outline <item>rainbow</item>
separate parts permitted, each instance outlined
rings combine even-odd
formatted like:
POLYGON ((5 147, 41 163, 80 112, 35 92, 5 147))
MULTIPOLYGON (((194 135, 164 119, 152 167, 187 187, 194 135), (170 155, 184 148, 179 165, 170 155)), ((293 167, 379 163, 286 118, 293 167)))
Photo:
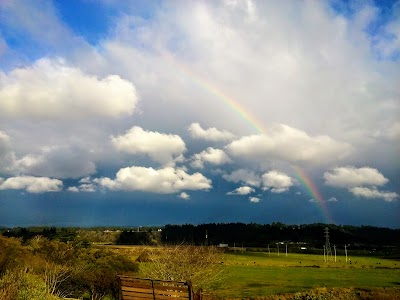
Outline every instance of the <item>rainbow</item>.
POLYGON ((221 101, 226 104, 232 111, 241 116, 251 127, 255 129, 257 133, 265 133, 266 131, 261 122, 247 112, 245 108, 225 93, 224 93, 219 89, 205 79, 201 78, 198 74, 195 73, 185 65, 177 61, 170 55, 163 53, 162 56, 168 61, 175 66, 191 79, 193 83, 208 92, 221 101))
MULTIPOLYGON (((215 86, 194 72, 185 65, 175 60, 172 56, 165 53, 161 54, 165 59, 175 66, 191 79, 196 85, 205 90, 227 105, 232 110, 239 115, 253 128, 255 129, 257 133, 262 134, 267 133, 261 122, 247 112, 245 108, 238 103, 232 98, 220 90, 215 86)), ((325 201, 317 187, 304 171, 304 170, 297 166, 293 166, 297 178, 302 184, 313 198, 318 203, 326 222, 334 224, 333 219, 329 211, 325 201)))
POLYGON ((293 166, 294 171, 295 170, 297 179, 299 180, 313 198, 315 200, 316 200, 325 218, 325 221, 331 224, 335 223, 330 213, 326 204, 326 202, 319 191, 317 187, 311 179, 307 175, 304 170, 297 166, 293 166))

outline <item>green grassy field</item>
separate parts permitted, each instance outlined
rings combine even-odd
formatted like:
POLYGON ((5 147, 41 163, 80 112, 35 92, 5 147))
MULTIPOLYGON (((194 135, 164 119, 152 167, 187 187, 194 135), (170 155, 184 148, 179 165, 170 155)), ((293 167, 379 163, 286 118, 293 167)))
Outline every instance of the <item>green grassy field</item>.
POLYGON ((236 298, 262 296, 274 294, 291 293, 304 291, 319 287, 338 287, 342 288, 353 287, 361 288, 382 287, 395 287, 400 285, 400 261, 382 259, 371 257, 351 257, 346 265, 344 257, 337 257, 337 262, 324 262, 323 256, 298 254, 289 254, 286 258, 285 254, 279 256, 275 253, 270 256, 266 253, 244 253, 237 253, 225 254, 224 261, 227 276, 221 284, 214 286, 215 294, 221 297, 236 298))
MULTIPOLYGON (((395 288, 394 293, 400 293, 400 261, 373 257, 348 256, 347 264, 344 256, 337 256, 336 261, 325 262, 322 255, 288 253, 288 257, 282 252, 279 257, 275 251, 269 255, 268 252, 228 252, 223 255, 223 265, 225 272, 223 280, 219 283, 212 286, 212 294, 218 297, 231 299, 236 298, 253 298, 271 295, 301 292, 317 288, 355 288, 368 289, 389 287, 395 288)), ((149 247, 143 246, 107 246, 107 248, 123 253, 134 260, 149 247)), ((396 298, 389 296, 384 299, 399 299, 396 294, 396 298)))

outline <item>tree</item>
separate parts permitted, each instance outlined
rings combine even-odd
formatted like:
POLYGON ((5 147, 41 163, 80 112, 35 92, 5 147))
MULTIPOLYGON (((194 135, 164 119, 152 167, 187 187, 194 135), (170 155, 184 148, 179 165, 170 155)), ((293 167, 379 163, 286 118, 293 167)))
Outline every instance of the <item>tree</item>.
POLYGON ((163 280, 186 281, 191 281, 195 287, 207 289, 211 285, 223 279, 223 273, 224 269, 222 263, 222 251, 216 247, 196 246, 182 245, 149 249, 149 258, 150 262, 141 263, 140 268, 140 273, 145 277, 163 280))

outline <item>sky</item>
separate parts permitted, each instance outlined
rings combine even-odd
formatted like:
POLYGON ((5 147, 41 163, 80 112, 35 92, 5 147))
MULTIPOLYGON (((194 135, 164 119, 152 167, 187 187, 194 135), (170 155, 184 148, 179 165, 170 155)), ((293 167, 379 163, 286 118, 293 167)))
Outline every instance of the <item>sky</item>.
POLYGON ((366 225, 400 228, 400 1, 313 0, 258 1, 248 0, 194 1, 36 0, 0 0, 0 226, 137 226, 194 223, 248 222, 262 223, 283 222, 289 224, 321 223, 344 225, 366 225))

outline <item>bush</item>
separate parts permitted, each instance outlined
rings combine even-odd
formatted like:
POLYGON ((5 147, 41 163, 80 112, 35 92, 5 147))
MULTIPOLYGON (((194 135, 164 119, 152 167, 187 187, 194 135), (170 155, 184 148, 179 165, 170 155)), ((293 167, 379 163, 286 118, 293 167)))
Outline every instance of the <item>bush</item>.
POLYGON ((151 260, 151 256, 149 252, 149 251, 145 250, 147 251, 144 251, 139 255, 135 261, 138 262, 150 262, 151 260))
POLYGON ((183 281, 190 280, 195 287, 206 289, 212 284, 216 283, 224 278, 223 274, 222 253, 217 247, 179 245, 170 247, 154 248, 149 253, 150 262, 140 263, 140 273, 145 277, 166 280, 183 281))
POLYGON ((0 235, 0 276, 8 270, 21 269, 27 265, 30 260, 30 254, 28 250, 21 246, 21 241, 17 239, 13 238, 7 238, 0 235))
POLYGON ((84 271, 75 273, 67 280, 60 284, 60 289, 64 291, 74 291, 70 295, 74 297, 81 297, 85 292, 89 292, 92 299, 101 299, 108 295, 117 298, 118 292, 117 274, 130 274, 138 272, 138 264, 133 262, 124 256, 105 250, 80 249, 78 254, 79 254, 74 263, 75 267, 84 266, 84 271))

